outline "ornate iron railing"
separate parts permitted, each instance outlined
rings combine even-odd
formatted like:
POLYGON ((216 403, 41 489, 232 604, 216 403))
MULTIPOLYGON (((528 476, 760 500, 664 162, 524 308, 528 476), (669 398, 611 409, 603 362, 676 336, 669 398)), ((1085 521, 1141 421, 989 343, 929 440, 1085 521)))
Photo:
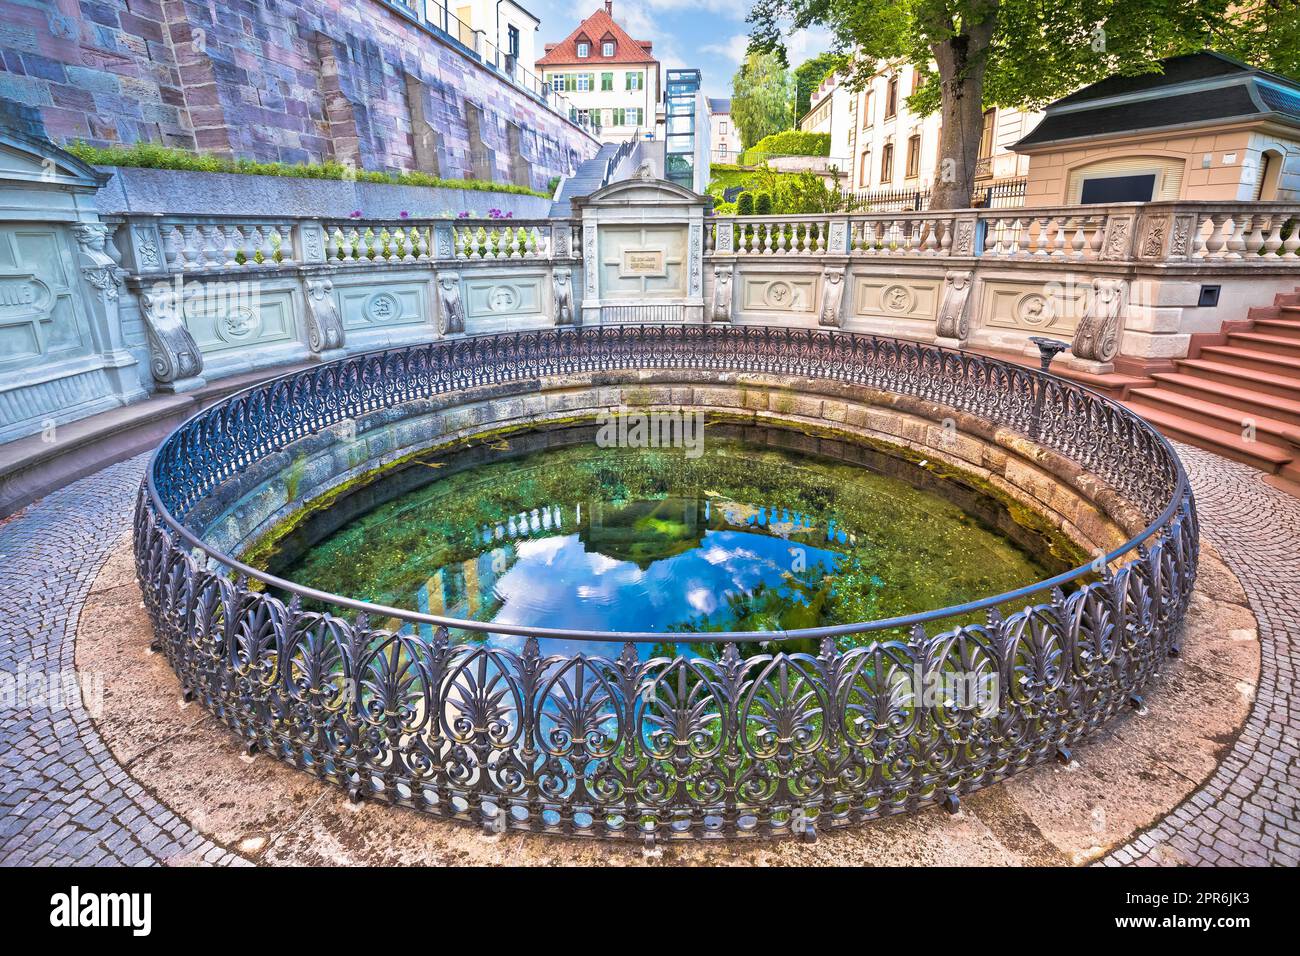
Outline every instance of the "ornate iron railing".
POLYGON ((188 694, 220 717, 245 743, 366 796, 494 829, 637 839, 810 835, 938 802, 952 810, 961 794, 1060 755, 1140 696, 1178 642, 1197 567, 1195 504, 1179 460, 1161 435, 1125 408, 1068 381, 982 356, 887 338, 817 330, 671 326, 562 329, 448 340, 343 359, 250 388, 198 414, 172 434, 155 453, 139 498, 135 529, 137 572, 159 643, 188 694), (252 463, 317 430, 364 414, 475 386, 554 375, 638 369, 765 373, 815 378, 911 395, 1009 426, 1088 468, 1150 522, 1143 532, 1099 561, 1018 591, 901 618, 781 633, 691 635, 692 652, 643 660, 636 645, 666 640, 663 633, 598 633, 525 628, 444 618, 324 594, 271 577, 213 549, 183 523, 197 503, 252 463), (922 693, 955 673, 994 681, 997 705, 922 693), (621 655, 542 653, 548 637, 623 642, 621 655), (452 643, 447 629, 527 635, 519 653, 487 643, 452 643), (788 643, 811 638, 820 649, 809 654, 788 643), (302 600, 325 605, 326 611, 305 611, 302 600), (765 640, 768 653, 745 653, 765 640), (267 591, 294 595, 287 604, 267 591))

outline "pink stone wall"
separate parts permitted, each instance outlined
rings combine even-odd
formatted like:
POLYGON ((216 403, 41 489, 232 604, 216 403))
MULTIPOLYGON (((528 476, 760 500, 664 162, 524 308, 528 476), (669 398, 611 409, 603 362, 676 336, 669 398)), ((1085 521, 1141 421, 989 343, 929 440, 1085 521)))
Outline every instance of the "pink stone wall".
POLYGON ((385 0, 56 0, 39 5, 0 0, 0 100, 0 120, 62 143, 80 139, 98 145, 150 141, 264 161, 351 161, 363 169, 397 171, 421 169, 447 177, 475 177, 545 188, 551 176, 566 175, 599 147, 588 135, 448 42, 410 21, 385 0))

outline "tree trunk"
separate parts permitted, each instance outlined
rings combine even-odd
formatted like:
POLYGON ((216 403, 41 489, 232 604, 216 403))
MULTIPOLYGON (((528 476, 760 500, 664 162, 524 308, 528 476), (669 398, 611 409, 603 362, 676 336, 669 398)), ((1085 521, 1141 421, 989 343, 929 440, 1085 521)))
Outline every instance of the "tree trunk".
POLYGON ((936 210, 967 208, 971 203, 983 123, 983 83, 987 60, 985 55, 994 30, 996 15, 991 13, 985 21, 972 25, 953 36, 932 45, 941 85, 941 135, 938 166, 929 208, 936 210))

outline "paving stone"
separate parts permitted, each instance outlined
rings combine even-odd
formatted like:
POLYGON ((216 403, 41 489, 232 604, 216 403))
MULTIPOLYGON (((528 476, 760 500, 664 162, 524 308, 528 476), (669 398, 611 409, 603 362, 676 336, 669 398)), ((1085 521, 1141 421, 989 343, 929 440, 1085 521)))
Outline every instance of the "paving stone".
MULTIPOLYGON (((1259 623, 1263 667, 1246 725, 1208 782, 1153 827, 1099 861, 1097 865, 1157 865, 1167 849, 1191 865, 1298 865, 1300 852, 1300 704, 1295 681, 1300 623, 1300 501, 1268 485, 1259 472, 1201 450, 1178 446, 1196 492, 1202 532, 1241 580, 1259 623)), ((112 758, 78 698, 53 713, 48 707, 0 709, 0 806, 13 807, 0 817, 0 865, 155 865, 177 855, 214 865, 249 865, 249 861, 208 840, 161 805, 112 758)), ((0 582, 0 670, 44 674, 71 668, 80 610, 99 569, 130 527, 135 494, 145 464, 143 455, 69 485, 0 524, 0 550, 6 571, 0 582)))

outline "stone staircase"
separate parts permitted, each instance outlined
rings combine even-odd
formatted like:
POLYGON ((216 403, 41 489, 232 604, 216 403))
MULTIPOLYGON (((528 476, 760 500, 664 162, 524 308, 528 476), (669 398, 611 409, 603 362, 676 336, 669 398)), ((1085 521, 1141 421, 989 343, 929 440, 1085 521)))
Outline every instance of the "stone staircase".
POLYGON ((621 143, 607 143, 602 146, 593 158, 583 161, 572 176, 563 181, 558 195, 553 202, 549 215, 553 217, 566 217, 572 214, 570 199, 586 196, 603 186, 607 163, 619 151, 621 143))
POLYGON ((1248 320, 1201 345, 1194 338, 1189 358, 1175 360, 1173 370, 1149 372, 1151 383, 1128 389, 1125 403, 1169 437, 1201 447, 1293 481, 1300 481, 1300 291, 1278 295, 1272 307, 1251 310, 1248 320))

